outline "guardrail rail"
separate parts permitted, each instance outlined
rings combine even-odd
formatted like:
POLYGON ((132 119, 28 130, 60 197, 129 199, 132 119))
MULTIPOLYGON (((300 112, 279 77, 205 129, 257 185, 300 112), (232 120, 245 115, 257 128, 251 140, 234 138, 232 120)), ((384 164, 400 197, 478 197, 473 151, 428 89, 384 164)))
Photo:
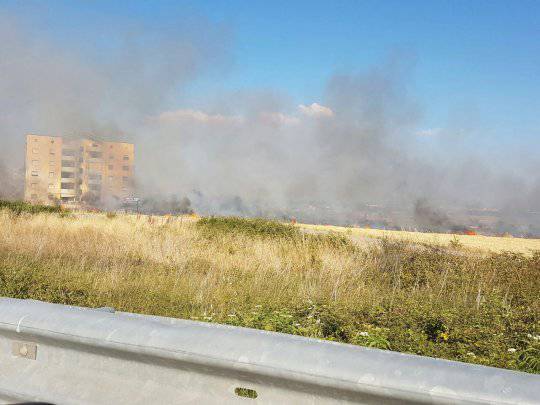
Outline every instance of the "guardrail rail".
POLYGON ((111 309, 96 310, 34 301, 0 298, 0 401, 7 403, 38 401, 60 404, 163 404, 186 403, 200 404, 257 403, 293 404, 348 403, 381 404, 413 403, 522 404, 540 403, 540 377, 536 375, 330 342, 264 331, 161 317, 115 312, 111 309))

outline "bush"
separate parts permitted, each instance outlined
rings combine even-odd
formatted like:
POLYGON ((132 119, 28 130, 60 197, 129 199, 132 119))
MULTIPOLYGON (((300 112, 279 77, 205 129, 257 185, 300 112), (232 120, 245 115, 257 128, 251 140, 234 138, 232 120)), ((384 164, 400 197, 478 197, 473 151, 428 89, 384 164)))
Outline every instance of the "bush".
POLYGON ((198 227, 205 231, 207 235, 215 233, 243 234, 249 236, 254 236, 270 238, 280 237, 291 238, 299 236, 300 232, 293 225, 285 224, 275 221, 259 218, 222 217, 203 217, 197 223, 198 227))
POLYGON ((25 202, 19 201, 12 201, 0 200, 0 210, 5 209, 15 213, 16 215, 20 215, 22 213, 36 214, 41 213, 62 213, 66 211, 59 206, 42 205, 36 204, 36 205, 25 202))

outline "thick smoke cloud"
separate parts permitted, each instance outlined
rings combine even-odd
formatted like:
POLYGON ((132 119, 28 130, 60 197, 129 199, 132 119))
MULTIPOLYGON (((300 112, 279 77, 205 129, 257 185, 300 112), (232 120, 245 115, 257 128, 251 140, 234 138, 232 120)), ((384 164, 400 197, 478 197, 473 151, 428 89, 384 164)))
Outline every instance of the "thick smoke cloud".
POLYGON ((221 27, 215 27, 201 20, 196 31, 185 27, 180 20, 177 27, 164 27, 163 32, 146 34, 141 27, 117 27, 114 31, 102 26, 107 33, 107 43, 77 49, 60 43, 44 35, 42 30, 31 28, 18 16, 0 10, 0 138, 1 144, 0 161, 7 167, 23 167, 25 133, 60 135, 68 137, 90 136, 95 138, 133 140, 142 128, 147 117, 158 114, 173 93, 181 93, 186 84, 210 69, 206 67, 226 59, 229 34, 221 27))
POLYGON ((500 224, 530 224, 530 211, 540 211, 540 182, 536 163, 531 169, 532 176, 521 176, 499 162, 492 164, 490 155, 449 148, 440 161, 424 159, 421 137, 438 137, 440 130, 421 130, 422 109, 411 95, 410 82, 414 65, 407 56, 392 56, 378 66, 356 73, 336 75, 329 80, 322 100, 308 100, 297 106, 288 95, 277 91, 256 89, 206 97, 206 102, 195 109, 183 90, 201 75, 227 67, 230 62, 231 37, 228 29, 202 21, 195 30, 171 28, 148 34, 110 32, 113 49, 103 50, 97 46, 88 54, 82 54, 51 39, 39 37, 11 16, 0 14, 0 159, 3 166, 0 193, 13 196, 14 173, 23 165, 24 135, 28 132, 135 141, 138 194, 170 201, 171 195, 188 196, 196 210, 207 213, 226 214, 302 216, 315 221, 355 222, 371 209, 381 211, 379 222, 436 229, 467 221, 466 209, 496 208, 500 210, 500 224))

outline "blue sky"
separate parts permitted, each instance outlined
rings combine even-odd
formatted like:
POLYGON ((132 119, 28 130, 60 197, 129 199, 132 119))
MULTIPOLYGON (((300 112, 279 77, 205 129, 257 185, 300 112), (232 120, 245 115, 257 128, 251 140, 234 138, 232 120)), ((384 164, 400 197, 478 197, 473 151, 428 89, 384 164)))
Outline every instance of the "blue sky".
POLYGON ((373 1, 233 1, 225 2, 197 1, 112 1, 82 2, 72 1, 26 2, 0 1, 0 6, 28 19, 40 32, 60 41, 83 47, 89 42, 107 44, 106 30, 114 30, 115 24, 133 24, 149 30, 158 30, 182 20, 182 24, 191 21, 195 25, 205 20, 222 26, 224 35, 230 36, 230 63, 219 73, 201 77, 190 85, 188 94, 195 100, 210 94, 239 89, 272 89, 290 96, 295 104, 318 102, 323 98, 327 81, 333 74, 359 72, 379 64, 395 51, 405 56, 413 63, 408 84, 409 90, 422 109, 421 128, 430 129, 464 126, 473 131, 480 139, 491 138, 500 148, 521 145, 532 154, 540 144, 540 1, 373 1))

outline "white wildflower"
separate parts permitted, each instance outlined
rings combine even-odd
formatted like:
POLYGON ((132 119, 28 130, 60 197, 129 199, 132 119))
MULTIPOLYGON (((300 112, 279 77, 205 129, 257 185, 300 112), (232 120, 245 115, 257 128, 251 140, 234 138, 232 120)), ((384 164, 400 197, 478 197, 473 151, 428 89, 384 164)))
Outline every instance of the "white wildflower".
POLYGON ((236 315, 234 314, 228 314, 228 317, 236 317, 236 315))
POLYGON ((467 355, 468 356, 472 357, 476 357, 476 355, 472 352, 468 352, 467 355))
POLYGON ((516 349, 514 348, 509 348, 508 351, 510 353, 515 353, 516 351, 516 349))
POLYGON ((359 335, 365 337, 369 336, 369 333, 367 331, 363 331, 359 333, 359 335))

